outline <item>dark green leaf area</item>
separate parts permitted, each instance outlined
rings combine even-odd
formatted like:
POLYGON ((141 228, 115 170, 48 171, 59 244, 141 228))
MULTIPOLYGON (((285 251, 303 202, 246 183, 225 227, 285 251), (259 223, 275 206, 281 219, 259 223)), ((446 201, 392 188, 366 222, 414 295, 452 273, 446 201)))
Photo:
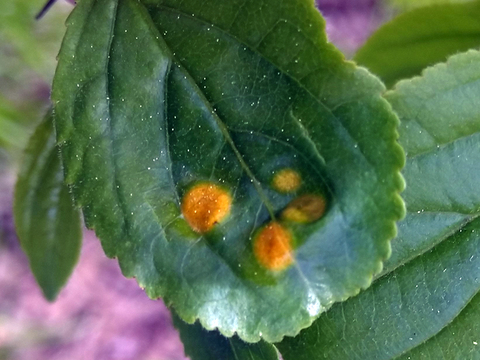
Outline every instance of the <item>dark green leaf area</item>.
POLYGON ((460 314, 448 325, 440 332, 431 339, 425 343, 420 345, 398 358, 399 360, 426 359, 449 359, 462 360, 467 359, 472 360, 476 360, 480 359, 480 351, 478 347, 480 343, 480 293, 475 296, 460 314))
POLYGON ((45 296, 48 300, 53 301, 68 279, 79 257, 82 236, 80 216, 79 211, 74 207, 68 187, 63 183, 63 172, 53 129, 52 115, 50 113, 43 122, 39 125, 29 141, 20 171, 15 190, 14 212, 16 229, 23 249, 27 254, 32 271, 45 296))
MULTIPOLYGON (((459 344, 459 354, 471 354, 475 327, 457 332, 454 323, 465 323, 463 310, 480 289, 479 243, 480 239, 480 200, 477 195, 480 184, 479 152, 480 148, 480 111, 476 105, 480 90, 480 53, 475 50, 449 58, 448 62, 426 70, 421 78, 401 82, 385 95, 401 118, 400 141, 407 153, 407 163, 403 172, 407 185, 404 195, 407 207, 407 217, 399 223, 399 235, 392 242, 392 257, 387 261, 383 272, 365 292, 343 303, 335 305, 309 328, 294 339, 286 339, 277 346, 285 359, 395 359, 406 353, 405 358, 438 358, 434 355, 428 356, 428 349, 436 348, 439 337, 451 336, 450 345, 459 344), (298 357, 302 347, 306 349, 305 357, 298 357)), ((431 353, 438 355, 445 345, 431 353)))
POLYGON ((258 2, 191 1, 175 2, 119 0, 83 0, 71 15, 54 84, 57 135, 66 169, 66 180, 83 209, 87 225, 96 229, 107 255, 118 258, 125 276, 134 276, 151 297, 163 297, 187 323, 198 319, 208 329, 218 328, 223 335, 232 336, 235 332, 245 341, 278 341, 285 335, 295 335, 334 302, 348 298, 369 285, 373 274, 379 272, 390 251, 389 240, 395 235, 395 223, 403 214, 403 204, 397 193, 404 187, 399 171, 403 164, 403 153, 396 141, 397 119, 380 95, 384 86, 364 70, 344 61, 340 53, 325 41, 324 22, 310 1, 258 2), (207 184, 225 195, 222 201, 231 203, 226 215, 212 220, 211 225, 196 224, 190 220, 204 209, 185 210, 192 193, 207 184), (274 250, 258 250, 257 244, 266 230, 281 245, 274 250), (282 171, 290 171, 295 180, 284 182, 275 180, 282 171))
POLYGON ((252 344, 243 342, 236 336, 229 338, 224 337, 217 331, 206 331, 198 322, 194 324, 188 324, 182 321, 176 314, 172 312, 172 316, 174 324, 180 335, 184 348, 185 354, 192 360, 216 360, 220 359, 225 360, 279 360, 278 353, 273 345, 262 340, 260 342, 252 344))
POLYGON ((469 3, 445 4, 426 7, 407 12, 395 18, 377 31, 356 54, 355 59, 360 65, 365 66, 371 71, 381 77, 388 87, 392 86, 395 82, 420 74, 422 70, 428 66, 445 61, 447 57, 456 53, 480 46, 480 25, 478 21, 480 14, 480 1, 469 3))

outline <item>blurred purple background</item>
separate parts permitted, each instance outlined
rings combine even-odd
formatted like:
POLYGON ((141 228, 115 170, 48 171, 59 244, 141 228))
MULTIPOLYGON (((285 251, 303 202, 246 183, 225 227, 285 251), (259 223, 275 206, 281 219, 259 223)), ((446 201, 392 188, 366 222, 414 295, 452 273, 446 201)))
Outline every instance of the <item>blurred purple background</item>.
MULTIPOLYGON (((92 232, 86 230, 80 261, 71 278, 55 303, 45 301, 29 269, 27 259, 19 247, 14 230, 11 212, 12 195, 15 178, 15 166, 2 166, 0 162, 0 360, 69 360, 87 359, 92 360, 176 360, 185 359, 181 342, 171 323, 170 316, 162 301, 150 301, 133 279, 126 279, 121 275, 117 262, 106 258, 97 239, 92 232)), ((373 0, 321 0, 316 2, 326 19, 329 39, 349 57, 388 16, 386 7, 373 0)), ((41 98, 49 92, 48 83, 36 79, 36 90, 41 98)))

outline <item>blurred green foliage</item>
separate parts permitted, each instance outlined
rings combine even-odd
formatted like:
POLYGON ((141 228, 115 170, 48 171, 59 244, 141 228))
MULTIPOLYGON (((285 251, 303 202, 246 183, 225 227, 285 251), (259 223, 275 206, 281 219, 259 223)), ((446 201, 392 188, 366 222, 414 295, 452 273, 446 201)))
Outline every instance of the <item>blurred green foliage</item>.
POLYGON ((441 4, 445 4, 464 3, 474 1, 472 0, 388 0, 385 2, 389 3, 400 10, 403 11, 409 10, 415 8, 431 5, 441 4))
POLYGON ((10 159, 17 159, 19 154, 25 145, 29 134, 33 129, 32 125, 40 121, 49 105, 49 96, 50 86, 56 66, 56 58, 65 29, 64 24, 66 17, 73 7, 67 3, 59 2, 40 20, 35 20, 35 16, 41 9, 44 4, 45 0, 9 0, 0 2, 0 149, 8 151, 10 159))
POLYGON ((419 75, 427 67, 446 60, 450 56, 456 53, 480 47, 480 0, 468 3, 460 4, 448 4, 418 8, 400 15, 378 29, 358 51, 354 58, 357 63, 368 68, 372 72, 377 75, 390 87, 400 80, 419 75))

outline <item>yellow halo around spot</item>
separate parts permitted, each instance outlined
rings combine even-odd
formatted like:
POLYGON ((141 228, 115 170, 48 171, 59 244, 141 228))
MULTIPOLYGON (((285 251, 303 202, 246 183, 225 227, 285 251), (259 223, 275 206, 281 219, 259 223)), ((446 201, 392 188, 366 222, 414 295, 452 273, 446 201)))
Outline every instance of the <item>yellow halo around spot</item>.
POLYGON ((275 173, 272 183, 273 188, 278 192, 287 193, 296 191, 301 185, 302 180, 300 174, 296 171, 290 168, 285 168, 275 173))
POLYGON ((201 233, 205 233, 211 230, 215 225, 223 220, 229 214, 232 201, 230 194, 225 190, 219 186, 213 183, 204 182, 196 185, 189 190, 183 197, 181 207, 182 212, 186 221, 195 232, 201 233))
POLYGON ((300 223, 307 223, 315 221, 319 219, 324 215, 326 208, 326 201, 323 196, 311 194, 306 194, 308 195, 303 195, 291 201, 287 206, 282 212, 281 217, 283 219, 300 223))
POLYGON ((289 231, 279 223, 275 222, 271 222, 262 229, 260 231, 254 240, 254 253, 257 260, 262 266, 270 270, 278 271, 283 270, 292 264, 294 260, 292 250, 292 237, 289 231))

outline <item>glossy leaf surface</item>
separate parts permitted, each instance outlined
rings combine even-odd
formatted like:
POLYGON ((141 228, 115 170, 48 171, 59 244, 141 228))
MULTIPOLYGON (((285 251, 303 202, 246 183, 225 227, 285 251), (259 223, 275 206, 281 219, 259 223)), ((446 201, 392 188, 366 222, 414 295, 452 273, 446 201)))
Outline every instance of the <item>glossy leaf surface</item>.
POLYGON ((172 312, 173 321, 176 328, 179 332, 184 348, 185 354, 192 360, 215 360, 219 359, 226 360, 279 360, 278 353, 273 345, 262 340, 253 344, 244 342, 236 336, 229 338, 224 337, 217 331, 206 331, 198 322, 194 324, 188 324, 182 321, 177 315, 172 312))
POLYGON ((325 309, 369 286, 373 274, 379 272, 390 251, 389 241, 395 234, 394 221, 403 216, 403 204, 397 193, 404 187, 399 171, 403 164, 403 152, 397 144, 396 117, 380 95, 384 87, 374 76, 346 61, 326 39, 323 20, 311 1, 186 1, 82 0, 70 17, 54 83, 57 138, 62 147, 67 183, 71 185, 89 227, 94 227, 108 256, 118 258, 124 275, 135 277, 151 298, 162 296, 187 323, 198 319, 208 329, 218 328, 226 337, 236 333, 246 341, 277 341, 306 327, 325 309))
POLYGON ((446 60, 448 56, 480 46, 480 1, 470 3, 458 4, 446 4, 421 8, 406 13, 399 16, 383 26, 376 32, 371 37, 355 56, 355 61, 366 67, 375 74, 381 77, 388 87, 392 86, 397 81, 419 75, 424 68, 446 60))
MULTIPOLYGON (((335 306, 294 339, 287 339, 277 345, 285 360, 298 359, 396 359, 406 352, 405 359, 429 358, 464 359, 471 358, 476 327, 468 328, 470 322, 461 311, 480 290, 480 184, 480 111, 477 100, 480 95, 480 55, 476 50, 450 58, 448 62, 428 69, 421 78, 400 82, 395 89, 386 96, 401 118, 400 141, 407 153, 407 164, 404 171, 407 187, 403 195, 407 206, 407 217, 399 224, 399 236, 392 243, 393 257, 387 262, 383 276, 377 279, 370 288, 356 297, 335 306), (431 354, 439 354, 449 343, 457 348, 445 353, 456 353, 459 357, 428 356, 428 349, 438 347, 436 334, 443 339, 452 338, 431 354), (464 323, 466 327, 458 332, 447 329, 457 323, 464 323), (418 353, 428 357, 416 357, 418 353)), ((470 315, 477 307, 475 301, 467 310, 470 315)))
POLYGON ((50 113, 37 128, 28 143, 15 189, 14 208, 15 223, 18 236, 23 249, 28 257, 31 269, 46 298, 51 301, 55 299, 60 289, 64 286, 77 262, 80 251, 82 234, 80 216, 79 211, 74 207, 68 187, 63 183, 63 172, 53 129, 52 117, 50 113))

